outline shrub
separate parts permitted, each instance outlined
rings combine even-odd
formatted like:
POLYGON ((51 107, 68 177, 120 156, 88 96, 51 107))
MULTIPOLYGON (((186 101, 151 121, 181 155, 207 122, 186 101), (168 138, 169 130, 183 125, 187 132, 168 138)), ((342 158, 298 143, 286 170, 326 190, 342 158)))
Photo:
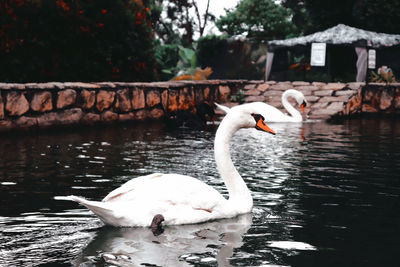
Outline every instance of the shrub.
POLYGON ((0 81, 11 82, 79 81, 98 81, 117 80, 128 81, 151 80, 153 76, 153 68, 154 62, 151 24, 148 18, 149 8, 142 0, 38 0, 8 0, 0 5, 0 81))

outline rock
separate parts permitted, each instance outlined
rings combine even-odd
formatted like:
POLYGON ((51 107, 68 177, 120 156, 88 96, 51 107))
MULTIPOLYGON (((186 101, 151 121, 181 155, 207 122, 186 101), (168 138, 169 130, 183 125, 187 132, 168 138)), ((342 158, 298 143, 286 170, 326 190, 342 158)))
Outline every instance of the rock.
POLYGON ((164 110, 166 111, 168 107, 168 90, 164 90, 161 94, 161 103, 164 110))
POLYGON ((115 107, 119 110, 123 112, 128 112, 132 110, 132 107, 130 98, 129 93, 129 89, 121 89, 123 90, 118 90, 116 94, 116 100, 115 107))
POLYGON ((29 128, 35 126, 37 126, 38 122, 36 118, 23 116, 14 121, 16 126, 24 128, 29 128))
POLYGON ((293 87, 291 83, 279 83, 271 85, 270 90, 277 90, 284 91, 288 89, 293 88, 293 87))
POLYGON ((312 112, 313 115, 324 115, 331 116, 336 114, 342 111, 343 107, 343 102, 334 102, 330 104, 325 108, 318 109, 314 109, 312 112))
POLYGON ((79 108, 74 108, 72 109, 64 110, 58 113, 58 120, 59 120, 61 124, 66 124, 66 125, 70 124, 74 124, 79 123, 83 116, 83 113, 81 109, 79 108))
POLYGON ((42 91, 44 92, 35 93, 30 104, 31 109, 34 111, 38 112, 42 112, 51 111, 53 108, 52 99, 52 95, 51 93, 47 91, 42 91))
POLYGON ((230 91, 231 93, 229 86, 219 86, 219 90, 218 88, 220 98, 219 99, 220 102, 225 102, 227 101, 229 96, 230 96, 230 91))
POLYGON ((393 97, 394 99, 393 95, 386 90, 383 90, 380 97, 380 101, 379 106, 380 110, 386 110, 392 105, 393 97))
POLYGON ((258 84, 257 90, 263 92, 264 92, 270 88, 270 84, 264 83, 259 85, 258 84))
POLYGON ((195 98, 196 103, 203 103, 204 101, 204 94, 202 89, 198 89, 200 90, 195 91, 197 90, 194 90, 195 98))
POLYGON ((144 120, 150 117, 149 111, 147 110, 142 109, 142 110, 137 111, 135 114, 136 119, 140 120, 144 120))
POLYGON ((393 105, 396 110, 400 110, 400 99, 399 92, 399 88, 397 88, 395 94, 394 101, 393 105))
POLYGON ((115 96, 115 92, 109 91, 101 90, 97 93, 96 102, 97 102, 96 105, 97 110, 101 112, 107 109, 113 104, 115 96))
POLYGON ((291 85, 296 86, 307 86, 311 84, 309 82, 299 81, 295 81, 291 83, 293 84, 291 85))
POLYGON ((8 112, 10 116, 20 116, 26 113, 29 109, 29 103, 23 93, 21 93, 13 91, 6 95, 6 111, 8 112))
POLYGON ((362 107, 362 112, 369 113, 374 113, 379 112, 377 111, 379 110, 374 107, 368 104, 363 104, 362 107))
POLYGON ((4 119, 4 106, 3 99, 0 93, 0 120, 4 119))
POLYGON ((149 108, 153 107, 159 104, 160 102, 160 95, 159 91, 153 90, 151 90, 147 93, 146 98, 146 103, 149 108))
POLYGON ((105 121, 109 122, 116 121, 119 119, 119 115, 118 114, 108 110, 104 112, 101 115, 101 120, 104 121, 105 121))
POLYGON ((87 124, 93 124, 100 121, 101 119, 100 115, 98 114, 92 113, 88 113, 86 114, 82 117, 81 122, 87 124))
POLYGON ((119 114, 119 120, 122 121, 130 121, 135 119, 135 116, 133 112, 130 112, 126 114, 119 114))
POLYGON ((265 100, 265 96, 248 96, 245 98, 245 102, 264 102, 265 100))
POLYGON ((311 106, 312 111, 313 110, 316 110, 323 109, 327 107, 329 103, 327 102, 324 102, 320 103, 316 103, 311 106))
POLYGON ((7 130, 13 128, 14 125, 12 121, 8 120, 0 120, 0 132, 4 131, 2 130, 7 130))
POLYGON ((348 101, 348 97, 346 96, 336 96, 338 97, 332 96, 324 96, 323 98, 322 96, 318 102, 322 103, 323 102, 346 102, 348 101))
POLYGON ((317 96, 331 96, 333 92, 333 90, 331 89, 327 89, 329 90, 322 90, 314 91, 314 95, 317 96))
POLYGON ((327 85, 323 85, 321 88, 321 89, 328 90, 338 90, 342 89, 347 85, 343 83, 328 83, 327 85))
POLYGON ((96 98, 94 97, 96 96, 95 91, 89 91, 85 89, 83 89, 80 94, 80 98, 82 103, 81 102, 81 107, 84 109, 90 109, 94 106, 96 98))
POLYGON ((317 86, 313 85, 303 85, 301 86, 296 86, 294 89, 298 90, 302 92, 304 93, 302 94, 310 94, 314 91, 320 90, 321 89, 317 86))
POLYGON ((168 102, 167 107, 167 111, 170 112, 177 111, 178 109, 178 100, 179 96, 177 91, 175 90, 169 90, 168 102))
POLYGON ((321 97, 315 96, 306 96, 305 98, 307 102, 313 103, 317 102, 320 98, 321 97))
POLYGON ((334 94, 334 95, 339 96, 349 96, 354 94, 356 92, 353 90, 337 90, 339 91, 335 91, 334 94))
POLYGON ((246 90, 244 93, 244 95, 249 96, 256 96, 260 95, 260 91, 256 89, 249 89, 251 90, 246 90))
POLYGON ((276 90, 268 90, 264 92, 264 96, 277 96, 281 97, 283 93, 282 91, 276 90))
POLYGON ((38 117, 37 116, 37 121, 39 126, 50 126, 59 124, 60 122, 58 118, 58 116, 56 112, 51 112, 49 113, 45 113, 42 115, 38 117))
POLYGON ((188 110, 194 107, 195 106, 194 99, 194 95, 193 91, 185 87, 183 90, 180 90, 179 99, 179 109, 182 110, 188 110))
POLYGON ((150 118, 153 119, 159 119, 163 117, 164 115, 164 111, 162 109, 158 108, 155 108, 151 110, 150 113, 150 118))
POLYGON ((344 116, 345 115, 351 115, 357 113, 361 110, 361 104, 362 106, 361 100, 361 96, 362 95, 358 94, 354 96, 350 98, 350 99, 345 105, 343 109, 344 116))
POLYGON ((349 83, 348 82, 347 87, 353 90, 358 90, 363 86, 365 86, 365 83, 363 82, 352 82, 354 83, 349 83))
POLYGON ((316 86, 320 88, 326 85, 326 83, 320 82, 312 82, 312 85, 316 86))
POLYGON ((213 97, 213 89, 209 88, 211 87, 206 87, 203 92, 204 98, 204 100, 211 102, 212 102, 214 98, 213 97))
POLYGON ((145 98, 144 91, 136 88, 132 90, 132 108, 135 110, 141 109, 145 108, 145 98))
POLYGON ((255 84, 248 84, 244 86, 244 90, 250 90, 255 89, 257 85, 255 84))
POLYGON ((70 89, 66 89, 58 92, 57 104, 57 108, 60 109, 62 109, 70 106, 74 104, 75 104, 77 94, 75 90, 70 89))

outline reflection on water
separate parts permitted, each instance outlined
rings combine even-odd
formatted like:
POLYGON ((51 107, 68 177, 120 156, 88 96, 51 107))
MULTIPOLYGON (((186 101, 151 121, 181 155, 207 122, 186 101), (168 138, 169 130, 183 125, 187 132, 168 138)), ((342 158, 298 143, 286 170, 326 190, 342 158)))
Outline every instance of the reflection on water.
POLYGON ((79 259, 73 263, 79 265, 88 261, 91 263, 104 261, 111 264, 122 265, 129 265, 138 266, 142 264, 149 264, 160 266, 186 266, 196 263, 216 263, 220 266, 230 266, 228 259, 233 255, 233 248, 239 248, 242 244, 242 237, 251 226, 251 214, 247 214, 231 219, 227 219, 200 224, 177 226, 168 226, 162 235, 154 236, 149 229, 137 228, 120 228, 104 227, 98 231, 97 235, 83 251, 79 259))
POLYGON ((251 215, 203 224, 167 227, 162 235, 155 237, 148 228, 126 228, 118 229, 106 227, 91 213, 74 203, 53 200, 53 196, 73 194, 99 200, 112 190, 133 177, 156 172, 188 174, 210 184, 226 196, 227 192, 217 173, 213 155, 214 130, 204 131, 166 131, 162 126, 153 124, 129 125, 95 129, 84 129, 50 133, 40 132, 15 136, 1 135, 0 141, 0 266, 33 266, 46 263, 88 266, 154 264, 160 266, 267 266, 271 265, 292 266, 395 266, 400 232, 400 121, 384 119, 350 120, 341 124, 329 124, 321 122, 306 122, 302 124, 270 124, 278 135, 272 136, 253 130, 241 130, 234 136, 231 148, 233 160, 252 192, 255 207, 251 215))

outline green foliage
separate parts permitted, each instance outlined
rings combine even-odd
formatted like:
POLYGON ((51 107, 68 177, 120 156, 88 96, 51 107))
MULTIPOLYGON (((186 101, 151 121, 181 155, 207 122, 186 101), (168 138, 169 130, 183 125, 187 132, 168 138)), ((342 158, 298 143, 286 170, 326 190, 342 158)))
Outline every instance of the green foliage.
POLYGON ((306 34, 326 29, 340 23, 355 27, 373 31, 398 34, 399 28, 396 22, 400 20, 400 2, 391 0, 326 0, 322 1, 318 0, 285 0, 281 3, 292 10, 293 14, 293 23, 306 34))
POLYGON ((0 72, 0 80, 10 82, 79 81, 102 81, 106 80, 139 81, 149 80, 153 79, 154 51, 151 26, 149 18, 149 1, 123 0, 108 1, 104 0, 38 0, 34 1, 10 0, 0 11, 0 55, 1 59, 0 72))
POLYGON ((370 74, 370 80, 371 82, 382 83, 387 83, 385 84, 391 83, 395 83, 397 82, 392 70, 386 66, 382 66, 376 71, 378 72, 371 71, 370 74))
POLYGON ((246 42, 231 39, 226 36, 220 36, 210 35, 199 39, 197 45, 197 57, 201 67, 211 67, 213 70, 212 79, 263 79, 265 63, 265 57, 266 51, 265 46, 255 43, 246 42))
POLYGON ((162 70, 160 71, 158 79, 163 81, 168 80, 169 80, 175 76, 177 62, 179 61, 179 52, 178 54, 179 49, 177 45, 160 45, 160 44, 156 46, 155 56, 157 64, 158 69, 162 70))
POLYGON ((231 36, 239 35, 243 35, 249 38, 271 39, 272 38, 282 38, 294 32, 295 28, 290 19, 291 14, 289 9, 284 8, 280 5, 276 4, 271 0, 241 0, 234 10, 229 11, 225 16, 219 17, 221 18, 215 22, 219 30, 226 33, 231 36))

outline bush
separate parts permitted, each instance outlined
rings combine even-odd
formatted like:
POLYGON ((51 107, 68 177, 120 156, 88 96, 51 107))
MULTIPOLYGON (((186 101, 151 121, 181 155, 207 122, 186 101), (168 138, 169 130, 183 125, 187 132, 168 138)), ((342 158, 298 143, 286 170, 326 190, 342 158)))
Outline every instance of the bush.
POLYGON ((199 39, 197 47, 197 56, 199 63, 202 68, 206 67, 210 67, 213 69, 213 73, 210 77, 210 79, 263 79, 265 63, 265 56, 266 52, 264 48, 259 44, 229 39, 225 36, 217 36, 211 35, 199 39))
POLYGON ((143 81, 153 79, 154 57, 151 24, 148 18, 149 9, 142 0, 32 0, 28 1, 20 0, 9 0, 0 6, 0 82, 35 82, 58 81, 106 81, 110 80, 131 81, 143 81))

